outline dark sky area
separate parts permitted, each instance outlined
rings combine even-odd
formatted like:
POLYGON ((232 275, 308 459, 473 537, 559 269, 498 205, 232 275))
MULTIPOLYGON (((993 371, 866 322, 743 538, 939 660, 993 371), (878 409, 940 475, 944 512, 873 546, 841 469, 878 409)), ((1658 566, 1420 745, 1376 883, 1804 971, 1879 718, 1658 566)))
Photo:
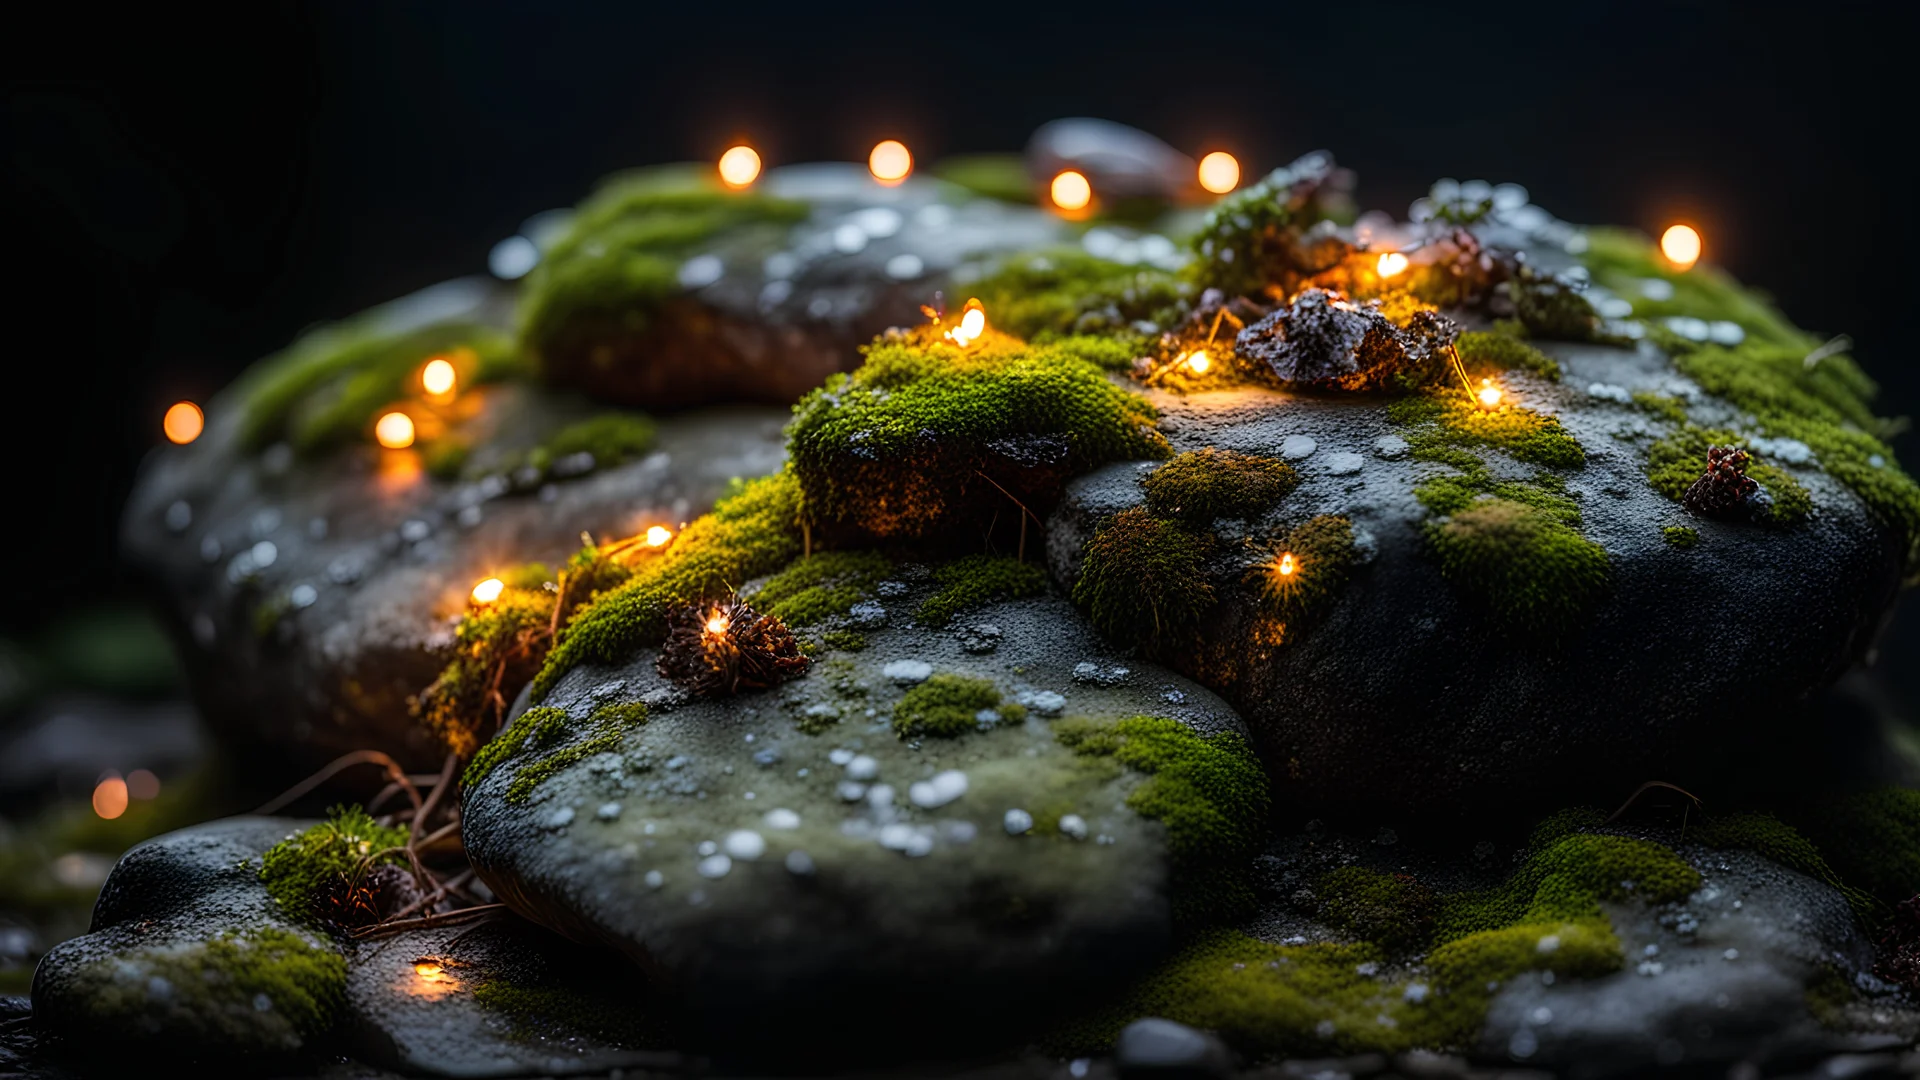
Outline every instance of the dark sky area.
POLYGON ((880 136, 904 137, 925 162, 953 152, 1018 150, 1036 125, 1062 115, 1097 115, 1145 127, 1190 153, 1224 145, 1259 172, 1322 146, 1359 172, 1363 204, 1400 212, 1438 176, 1518 181, 1560 218, 1657 228, 1677 215, 1701 222, 1711 258, 1773 293, 1801 326, 1854 335, 1860 359, 1886 387, 1883 412, 1915 411, 1920 379, 1905 339, 1915 228, 1907 140, 1912 97, 1887 97, 1908 66, 1906 16, 1841 5, 1385 5, 1268 3, 1243 11, 1212 5, 848 5, 703 3, 602 5, 260 3, 210 16, 175 7, 65 5, 13 16, 7 43, 6 236, 13 253, 6 443, 17 523, 4 630, 21 633, 64 604, 113 596, 114 524, 140 455, 158 441, 161 409, 176 396, 204 397, 305 326, 483 266, 487 249, 531 213, 574 202, 599 175, 624 166, 712 156, 733 137, 750 136, 772 162, 859 157, 880 136))

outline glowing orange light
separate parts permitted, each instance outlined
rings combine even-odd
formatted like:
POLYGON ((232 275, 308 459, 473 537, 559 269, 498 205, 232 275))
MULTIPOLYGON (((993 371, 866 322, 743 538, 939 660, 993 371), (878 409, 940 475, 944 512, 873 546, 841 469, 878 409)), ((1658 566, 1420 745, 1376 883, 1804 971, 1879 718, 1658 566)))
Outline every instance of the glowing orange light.
POLYGON ((1196 374, 1205 374, 1211 366, 1210 356, 1203 350, 1198 350, 1186 356, 1185 361, 1188 368, 1196 374))
POLYGON ((723 183, 734 190, 743 189, 754 182, 761 170, 761 158, 750 146, 736 145, 725 151, 719 159, 718 168, 723 183))
POLYGON ((1240 178, 1240 167, 1236 157, 1223 151, 1207 153, 1198 164, 1198 181, 1204 189, 1215 194, 1225 194, 1234 190, 1238 185, 1240 178))
POLYGON ((982 335, 987 327, 987 320, 983 305, 976 297, 968 301, 959 324, 945 332, 944 338, 965 349, 982 335))
POLYGON ((723 611, 716 610, 710 617, 706 624, 705 629, 710 634, 717 635, 726 634, 731 621, 723 611))
POLYGON ((645 539, 646 545, 650 547, 662 547, 671 540, 673 534, 669 529, 663 526, 656 525, 650 527, 646 530, 645 539))
POLYGON ((1666 229, 1661 238, 1660 244, 1662 252, 1675 269, 1683 271, 1688 269, 1700 259, 1703 248, 1703 240, 1698 231, 1688 225, 1676 224, 1666 229))
POLYGON ((127 780, 127 790, 132 799, 148 800, 158 796, 161 785, 157 776, 148 769, 136 769, 129 773, 127 780))
POLYGON ((475 604, 484 605, 495 602, 502 594, 505 586, 501 578, 491 577, 477 583, 471 591, 471 599, 475 604))
POLYGON ((1088 179, 1078 171, 1066 170, 1053 177, 1050 187, 1050 197, 1058 208, 1068 211, 1078 211, 1086 208, 1092 200, 1092 190, 1088 179))
POLYGON ((1377 272, 1381 278, 1392 278, 1405 271, 1411 263, 1405 255, 1398 252, 1388 252, 1381 255, 1376 266, 1377 272))
POLYGON ((394 411, 381 416, 375 424, 375 438, 381 446, 390 449, 403 449, 412 445, 415 438, 415 426, 413 420, 405 413, 394 411))
POLYGON ((194 402, 182 400, 169 407, 163 417, 163 432, 172 443, 183 445, 193 442, 203 432, 204 420, 202 411, 194 402))
POLYGON ((110 820, 118 818, 127 810, 129 803, 129 794, 126 782, 116 774, 109 774, 98 782, 92 794, 92 806, 97 815, 103 819, 110 820))
POLYGON ((414 965, 415 972, 424 980, 430 982, 438 982, 446 978, 443 966, 439 962, 431 960, 419 960, 414 965))
POLYGON ((1491 379, 1483 378, 1481 388, 1475 393, 1479 402, 1483 407, 1490 408, 1496 407, 1500 404, 1503 394, 1502 390, 1492 384, 1491 379))
POLYGON ((905 180, 912 171, 913 161, 911 153, 901 141, 888 139, 875 145, 870 153, 869 166, 871 174, 883 185, 894 186, 905 180))
POLYGON ((443 358, 436 358, 429 361, 422 370, 421 379, 422 386, 427 394, 437 397, 449 396, 455 388, 457 380, 457 373, 452 363, 443 358))
POLYGON ((1296 560, 1292 553, 1288 552, 1281 555, 1276 568, 1278 574, 1283 577, 1291 576, 1296 572, 1297 568, 1296 560))

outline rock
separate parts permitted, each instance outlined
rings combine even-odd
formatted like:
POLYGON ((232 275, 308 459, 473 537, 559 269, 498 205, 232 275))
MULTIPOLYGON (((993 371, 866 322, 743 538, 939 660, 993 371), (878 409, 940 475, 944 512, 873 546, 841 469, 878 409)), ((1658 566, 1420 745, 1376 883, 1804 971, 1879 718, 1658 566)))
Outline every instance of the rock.
POLYGON ((33 977, 34 1022, 84 1052, 109 1051, 120 1056, 140 1047, 221 1059, 243 1057, 290 1058, 322 1046, 336 1019, 346 976, 346 960, 333 941, 285 918, 258 880, 259 855, 304 823, 272 818, 233 818, 172 833, 140 845, 122 857, 102 891, 89 934, 56 945, 41 961, 33 977))
POLYGON ((1047 122, 1031 135, 1025 152, 1029 170, 1037 187, 1044 187, 1058 173, 1071 169, 1087 177, 1097 197, 1110 200, 1148 199, 1169 201, 1182 200, 1202 194, 1197 187, 1196 161, 1147 132, 1111 121, 1088 118, 1068 118, 1047 122))
POLYGON ((1177 1022, 1158 1018, 1146 1018, 1129 1023, 1120 1033, 1115 1046, 1115 1062, 1121 1077, 1156 1077, 1204 1078, 1226 1076, 1232 1072, 1230 1056, 1216 1038, 1177 1022))
POLYGON ((350 446, 318 458, 294 458, 283 444, 260 453, 245 449, 240 389, 212 401, 207 432, 194 444, 159 451, 146 462, 122 521, 122 543, 128 558, 155 586, 198 702, 210 726, 270 766, 298 773, 352 749, 381 749, 417 766, 435 767, 444 753, 409 715, 408 699, 435 681, 452 640, 449 618, 465 611, 471 585, 516 563, 559 563, 579 548, 583 530, 605 540, 661 523, 674 529, 707 509, 732 478, 762 475, 780 467, 782 410, 731 406, 659 420, 653 448, 639 458, 567 479, 517 481, 488 465, 508 461, 594 410, 576 399, 520 384, 481 388, 483 438, 469 456, 467 480, 438 480, 424 473, 415 452, 350 446), (191 528, 171 529, 167 515, 177 506, 190 506, 191 528))
MULTIPOLYGON (((1851 490, 1818 469, 1780 466, 1810 493, 1814 516, 1785 529, 1693 518, 1648 483, 1644 447, 1660 428, 1618 438, 1623 408, 1577 390, 1597 381, 1661 394, 1686 385, 1657 353, 1617 347, 1543 342, 1567 373, 1559 384, 1513 370, 1502 378, 1511 399, 1551 414, 1585 450, 1584 466, 1562 473, 1583 534, 1605 550, 1607 587, 1559 637, 1517 630, 1473 591, 1442 574, 1427 531, 1440 519, 1413 495, 1421 483, 1449 471, 1411 455, 1371 455, 1360 472, 1320 480, 1312 473, 1277 508, 1248 526, 1252 537, 1278 537, 1320 514, 1350 519, 1357 567, 1318 625, 1292 632, 1281 649, 1263 645, 1259 579, 1246 576, 1268 549, 1222 546, 1209 564, 1221 597, 1188 647, 1162 650, 1160 660, 1214 685, 1253 728, 1282 798, 1319 806, 1433 807, 1541 796, 1567 801, 1581 782, 1595 783, 1595 797, 1617 800, 1621 780, 1673 773, 1683 760, 1712 764, 1730 727, 1762 725, 1858 660, 1900 580, 1900 543, 1851 490), (1677 549, 1663 538, 1662 526, 1685 520, 1699 535, 1698 547, 1677 549)), ((1177 451, 1211 447, 1299 459, 1304 444, 1337 454, 1391 446, 1419 430, 1394 423, 1382 402, 1361 397, 1292 395, 1245 387, 1187 396, 1154 393, 1163 429, 1177 451)), ((1075 582, 1086 542, 1114 513, 1144 503, 1141 463, 1115 463, 1074 480, 1049 523, 1048 558, 1057 582, 1075 582)), ((1491 475, 1517 479, 1541 471, 1489 452, 1491 475)))
MULTIPOLYGON (((951 632, 890 620, 858 654, 825 653, 806 677, 769 692, 690 702, 656 713, 596 754, 525 766, 546 777, 516 803, 514 758, 467 790, 463 821, 468 853, 488 886, 519 912, 577 938, 610 944, 676 982, 689 1000, 702 1045, 733 1054, 825 1055, 838 1067, 857 1057, 1011 1043, 1159 955, 1169 940, 1170 845, 1189 843, 1126 806, 1143 777, 1129 770, 1091 770, 1056 735, 1118 718, 1152 713, 1190 745, 1234 746, 1239 723, 1209 692, 1161 671, 1115 686, 1071 683, 1072 668, 1099 643, 1063 600, 1040 598, 994 603, 976 612, 1001 630, 992 654, 971 653, 951 632), (1026 691, 1069 685, 1064 720, 1045 720, 1012 704, 1026 691), (625 808, 614 822, 581 818, 554 834, 540 824, 557 808, 592 807, 613 797, 625 808), (895 685, 890 657, 923 657, 933 675, 905 689, 895 685), (1180 686, 1181 706, 1134 686, 1180 686), (779 752, 778 768, 762 768, 754 755, 770 746, 779 752), (820 704, 840 719, 821 724, 820 704), (918 723, 904 740, 894 727, 918 723)), ((626 696, 642 696, 659 681, 649 649, 621 668, 575 668, 540 704, 587 721, 599 684, 624 679, 626 696)), ((913 611, 934 586, 922 583, 895 605, 913 611)), ((1250 757, 1243 760, 1257 801, 1261 784, 1250 757)), ((1223 806, 1218 820, 1254 827, 1223 806)))
POLYGON ((1237 355, 1263 368, 1284 385, 1310 388, 1359 390, 1380 386, 1391 372, 1427 365, 1454 337, 1454 329, 1443 317, 1418 318, 1404 329, 1386 318, 1377 307, 1353 302, 1339 294, 1316 288, 1307 290, 1239 333, 1234 344, 1237 355))

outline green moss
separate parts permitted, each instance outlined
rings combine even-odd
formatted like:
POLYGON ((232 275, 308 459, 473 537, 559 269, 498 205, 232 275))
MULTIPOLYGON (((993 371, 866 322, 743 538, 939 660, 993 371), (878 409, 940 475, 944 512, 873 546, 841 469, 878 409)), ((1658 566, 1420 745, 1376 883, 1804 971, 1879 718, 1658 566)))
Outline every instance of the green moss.
POLYGON ((1519 368, 1554 381, 1562 377, 1559 363, 1511 331, 1496 330, 1491 332, 1470 331, 1460 334, 1455 344, 1462 361, 1472 373, 1488 369, 1505 370, 1519 368))
MULTIPOLYGON (((1818 848, 1797 830, 1769 813, 1736 813, 1712 816, 1695 824, 1686 831, 1687 838, 1714 848, 1752 851, 1778 865, 1794 870, 1824 883, 1842 893, 1864 923, 1870 926, 1886 909, 1869 893, 1849 886, 1831 869, 1818 848)), ((1920 841, 1910 841, 1908 846, 1920 846, 1920 841)))
POLYGON ((337 806, 329 811, 327 820, 279 843, 264 853, 259 877, 269 894, 290 917, 319 926, 328 914, 327 901, 339 885, 356 880, 369 869, 378 864, 408 865, 401 851, 409 836, 405 827, 384 827, 376 824, 361 806, 337 806))
POLYGON ((472 997, 479 1006, 508 1020, 513 1038, 527 1043, 585 1038, 625 1048, 663 1046, 661 1029, 631 1005, 633 988, 610 981, 597 994, 552 984, 520 985, 508 978, 490 976, 473 985, 472 997))
POLYGON ((1520 320, 1531 334, 1546 338, 1571 341, 1590 341, 1600 337, 1600 319, 1590 303, 1575 289, 1554 279, 1523 268, 1520 273, 1508 281, 1508 291, 1520 320))
POLYGON ((723 191, 708 165, 684 165, 638 170, 611 178, 579 206, 565 234, 547 251, 527 280, 521 303, 521 339, 528 354, 538 358, 550 375, 609 364, 645 361, 643 336, 659 316, 665 301, 679 293, 678 270, 684 259, 721 232, 760 227, 772 233, 807 216, 807 204, 757 193, 723 191))
POLYGON ((1130 332, 1111 334, 1075 334, 1061 335, 1048 330, 1040 330, 1031 337, 1035 344, 1044 345, 1108 371, 1124 371, 1130 368, 1134 360, 1150 351, 1152 345, 1143 337, 1130 332))
POLYGON ((1194 628, 1215 597, 1213 587, 1205 575, 1205 561, 1213 545, 1211 537, 1192 532, 1181 524, 1157 518, 1142 507, 1132 507, 1117 514, 1095 532, 1084 548, 1082 569, 1071 594, 1075 603, 1087 611, 1097 630, 1120 643, 1166 640, 1194 628))
POLYGON ((1481 446, 1501 450, 1518 460, 1565 470, 1584 466, 1586 453, 1555 417, 1512 405, 1489 409, 1466 402, 1461 395, 1448 392, 1399 398, 1388 406, 1392 421, 1413 428, 1407 438, 1416 458, 1442 461, 1446 450, 1481 446))
POLYGON ((1545 843, 1536 842, 1519 870, 1498 888, 1484 892, 1456 894, 1444 898, 1436 924, 1436 941, 1445 942, 1467 939, 1476 934, 1517 925, 1604 919, 1599 902, 1635 898, 1651 903, 1682 900, 1700 886, 1699 874, 1670 850, 1651 841, 1588 833, 1573 833, 1545 843))
POLYGON ((1342 516, 1320 514, 1292 530, 1274 545, 1275 556, 1259 567, 1266 606, 1291 632, 1320 620, 1337 599, 1351 574, 1357 558, 1350 519, 1342 516), (1291 572, 1281 572, 1284 560, 1291 572))
POLYGON ((1300 483, 1297 472, 1289 465, 1277 459, 1209 447, 1181 453, 1147 476, 1143 482, 1148 508, 1156 515, 1203 525, 1221 517, 1255 520, 1275 506, 1300 483))
POLYGON ((938 674, 909 689, 893 710, 893 729, 902 737, 930 736, 951 738, 973 732, 979 729, 978 713, 984 710, 994 710, 1000 705, 1001 695, 991 682, 984 679, 948 674, 938 674))
POLYGON ((944 626, 961 611, 997 600, 1039 595, 1046 590, 1046 572, 1038 566, 1001 556, 970 555, 939 566, 932 573, 939 590, 923 602, 918 611, 919 621, 930 626, 944 626))
POLYGON ((1321 875, 1313 884, 1321 919, 1334 929, 1378 946, 1391 956, 1424 950, 1431 940, 1438 909, 1438 900, 1433 891, 1410 875, 1383 873, 1351 865, 1321 875))
POLYGON ((822 638, 823 643, 827 648, 850 652, 857 652, 866 649, 869 643, 867 637, 860 632, 848 630, 828 631, 822 638))
POLYGON ((456 479, 461 473, 471 453, 471 444, 463 438, 449 434, 424 445, 421 450, 424 467, 428 473, 438 479, 447 480, 456 479))
POLYGON ((1635 317, 1645 320, 1681 316, 1737 322, 1749 336, 1779 344, 1799 344, 1808 337, 1792 325, 1760 294, 1744 289, 1730 275, 1710 264, 1698 264, 1686 271, 1675 271, 1661 255, 1652 239, 1631 230, 1596 228, 1587 230, 1588 248, 1580 256, 1595 281, 1632 303, 1635 317), (1649 278, 1663 282, 1672 295, 1659 301, 1648 297, 1640 284, 1649 278))
POLYGON ((1661 527, 1661 531, 1664 541, 1671 546, 1682 549, 1694 547, 1698 544, 1699 538, 1698 532, 1691 527, 1670 525, 1661 527))
MULTIPOLYGON (((1689 424, 1679 428, 1649 446, 1647 471, 1650 484, 1668 498, 1679 501, 1691 485, 1705 473, 1708 448, 1713 445, 1747 446, 1745 440, 1730 432, 1700 428, 1689 424)), ((1771 497, 1765 519, 1776 525, 1789 525, 1805 519, 1812 509, 1811 494, 1785 470, 1754 457, 1750 460, 1746 473, 1771 497)))
POLYGON ((1430 512, 1437 515, 1453 515, 1468 509, 1486 495, 1521 504, 1538 511, 1569 527, 1576 528, 1581 524, 1582 516, 1577 503, 1565 493, 1565 482, 1552 473, 1541 473, 1525 480, 1497 480, 1475 460, 1467 471, 1457 474, 1445 474, 1428 478, 1416 486, 1414 493, 1417 500, 1430 512))
POLYGON ((364 314, 307 332, 285 350, 254 365, 235 383, 232 393, 241 408, 240 440, 245 447, 256 448, 284 439, 300 451, 317 451, 366 433, 377 412, 417 392, 417 372, 431 359, 442 355, 454 361, 465 387, 527 373, 509 338, 495 329, 469 322, 440 322, 399 332, 383 330, 391 316, 379 308, 364 314))
POLYGON ((1506 498, 1482 499, 1439 523, 1427 526, 1428 536, 1445 577, 1493 615, 1512 635, 1556 637, 1573 630, 1584 616, 1609 591, 1609 561, 1605 550, 1550 513, 1506 498))
POLYGON ((607 412, 563 427, 546 440, 541 449, 553 460, 583 452, 591 454, 597 466, 606 467, 639 457, 653 448, 657 437, 657 427, 649 417, 633 413, 607 412))
POLYGON ((1325 217, 1344 217, 1351 208, 1339 202, 1336 189, 1298 183, 1314 170, 1284 167, 1225 197, 1209 210, 1191 244, 1198 257, 1190 274, 1205 286, 1221 288, 1229 295, 1259 295, 1273 284, 1287 294, 1305 267, 1296 265, 1293 249, 1301 231, 1325 217))
POLYGON ((1137 716, 1113 722, 1070 719, 1055 724, 1056 739, 1080 755, 1108 757, 1149 777, 1126 798, 1129 808, 1166 826, 1170 850, 1177 858, 1198 863, 1225 863, 1248 856, 1257 847, 1270 806, 1266 775, 1245 739, 1233 731, 1202 735, 1173 718, 1137 716))
MULTIPOLYGON (((1110 353, 1095 362, 1106 367, 1122 366, 1139 354, 1143 343, 1136 322, 1153 323, 1149 336, 1177 324, 1195 290, 1175 274, 1155 268, 1124 264, 1092 256, 1078 248, 1062 248, 1011 257, 990 275, 968 286, 969 293, 982 301, 994 326, 1038 342, 1043 335, 1104 335, 1126 344, 1129 355, 1122 359, 1110 353)), ((1086 345, 1066 349, 1084 355, 1086 345)))
POLYGON ((1920 892, 1920 789, 1883 787, 1858 792, 1810 798, 1784 812, 1799 832, 1810 838, 1840 879, 1873 897, 1879 905, 1891 907, 1920 892))
POLYGON ((973 154, 944 158, 931 169, 932 174, 938 178, 957 185, 975 194, 1017 204, 1032 204, 1035 200, 1035 187, 1023 156, 1018 154, 973 154))
POLYGON ((184 1041, 219 1047, 228 1055, 288 1054, 306 1049, 332 1029, 345 1000, 346 962, 339 952, 286 929, 262 926, 236 932, 228 931, 203 941, 164 946, 136 946, 92 965, 86 974, 87 1021, 99 1032, 123 1038, 152 1033, 157 1010, 148 989, 151 980, 162 980, 172 988, 172 1004, 161 1032, 182 1034, 184 1041), (265 1011, 256 1006, 261 995, 270 1003, 265 1011))
POLYGON ((596 754, 619 751, 629 730, 647 722, 646 706, 640 702, 606 703, 595 710, 585 725, 574 726, 565 711, 554 707, 534 707, 523 712, 492 740, 481 746, 463 774, 462 789, 470 792, 502 765, 521 759, 504 795, 509 803, 525 803, 541 783, 552 776, 596 754))
POLYGON ((575 663, 611 663, 624 659, 633 649, 662 640, 665 610, 670 605, 721 594, 731 586, 781 568, 801 553, 799 530, 800 490, 791 470, 736 486, 718 501, 713 512, 694 521, 666 549, 635 567, 626 581, 601 593, 564 623, 560 637, 533 681, 535 698, 542 697, 575 663))
POLYGON ((836 551, 819 553, 797 561, 765 583, 751 598, 757 608, 765 613, 779 617, 793 627, 809 626, 837 616, 846 617, 853 605, 870 596, 875 585, 892 570, 892 561, 872 551, 836 551))
POLYGON ((1674 424, 1683 424, 1687 422, 1687 415, 1684 403, 1675 397, 1638 389, 1631 394, 1631 400, 1637 409, 1674 424))
POLYGON ((1021 513, 1008 496, 1030 508, 1053 498, 1067 478, 1105 461, 1167 457, 1167 442, 1153 426, 1155 411, 1146 401, 1108 380, 1098 368, 1050 346, 1029 345, 991 332, 967 352, 939 341, 932 331, 917 331, 868 346, 864 366, 850 375, 836 376, 797 405, 788 438, 793 469, 804 491, 808 521, 875 537, 913 539, 1021 513))

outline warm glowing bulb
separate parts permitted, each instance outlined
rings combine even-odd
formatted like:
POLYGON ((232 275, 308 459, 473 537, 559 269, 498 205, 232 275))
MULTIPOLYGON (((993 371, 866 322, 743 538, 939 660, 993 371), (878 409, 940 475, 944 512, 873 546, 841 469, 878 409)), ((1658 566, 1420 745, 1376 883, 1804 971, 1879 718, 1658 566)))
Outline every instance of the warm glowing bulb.
POLYGON ((1207 153, 1201 160, 1198 167, 1198 179, 1201 186, 1210 193, 1223 194, 1233 191, 1238 185, 1240 178, 1240 167, 1236 157, 1223 151, 1207 153))
POLYGON ((708 620, 705 627, 707 632, 714 635, 726 634, 730 624, 729 620, 724 612, 716 611, 708 620))
POLYGON ((1203 350, 1198 350, 1189 355, 1186 359, 1186 363, 1190 370, 1197 374, 1205 374, 1211 366, 1210 356, 1203 350))
POLYGON ((869 169, 875 179, 884 185, 891 186, 899 184, 911 173, 913 162, 911 153, 902 142, 889 139, 874 145, 869 157, 869 169))
POLYGON ((412 420, 407 414, 397 411, 384 414, 377 421, 375 427, 375 438, 381 446, 390 449, 403 449, 412 445, 415 438, 415 426, 412 420))
POLYGON ((661 547, 668 543, 673 535, 670 529, 657 525, 647 528, 645 536, 646 545, 650 547, 661 547))
POLYGON ((490 577, 476 584, 471 591, 471 599, 476 604, 483 605, 493 603, 502 595, 505 586, 501 579, 490 577))
POLYGON ((978 299, 969 299, 958 325, 945 332, 944 337, 962 348, 969 346, 983 334, 987 326, 987 320, 983 306, 978 299))
POLYGON ((443 358, 437 358, 428 362, 422 370, 421 379, 423 388, 429 395, 438 396, 448 395, 454 390, 457 380, 457 374, 453 364, 443 358))
POLYGON ((204 420, 202 411, 194 402, 184 400, 175 403, 167 409, 163 419, 163 432, 171 442, 182 445, 193 442, 203 432, 204 420))
POLYGON ((1086 208, 1092 200, 1092 190, 1088 180, 1082 173, 1072 170, 1065 170, 1052 179, 1050 190, 1052 200, 1061 210, 1076 211, 1086 208))
POLYGON ((761 167, 761 158, 750 146, 736 145, 725 151, 719 160, 718 167, 722 181, 730 188, 742 189, 752 184, 759 174, 761 167))
POLYGON ((1277 565, 1277 572, 1283 577, 1291 576, 1297 571, 1296 559, 1291 552, 1282 554, 1277 565))
POLYGON ((1664 231, 1660 243, 1662 253, 1676 269, 1684 271, 1697 262, 1702 255, 1703 241, 1698 231, 1688 225, 1676 224, 1664 231))
POLYGON ((110 774, 98 782, 92 794, 92 806, 98 816, 108 820, 115 819, 125 813, 129 804, 129 794, 126 782, 116 774, 110 774))
POLYGON ((1409 259, 1404 254, 1397 252, 1388 252, 1381 255, 1377 263, 1377 272, 1381 278, 1391 278, 1398 275, 1406 270, 1410 264, 1409 259))
POLYGON ((145 769, 135 769, 127 775, 127 786, 130 797, 137 800, 147 800, 157 797, 161 788, 160 780, 152 771, 145 769))
POLYGON ((444 968, 439 962, 430 960, 422 960, 416 962, 414 966, 417 974, 424 980, 431 982, 439 981, 444 978, 444 968))
POLYGON ((1483 379, 1481 388, 1477 391, 1476 395, 1481 405, 1488 408, 1498 407, 1502 397, 1502 391, 1498 388, 1493 386, 1490 379, 1483 379))

